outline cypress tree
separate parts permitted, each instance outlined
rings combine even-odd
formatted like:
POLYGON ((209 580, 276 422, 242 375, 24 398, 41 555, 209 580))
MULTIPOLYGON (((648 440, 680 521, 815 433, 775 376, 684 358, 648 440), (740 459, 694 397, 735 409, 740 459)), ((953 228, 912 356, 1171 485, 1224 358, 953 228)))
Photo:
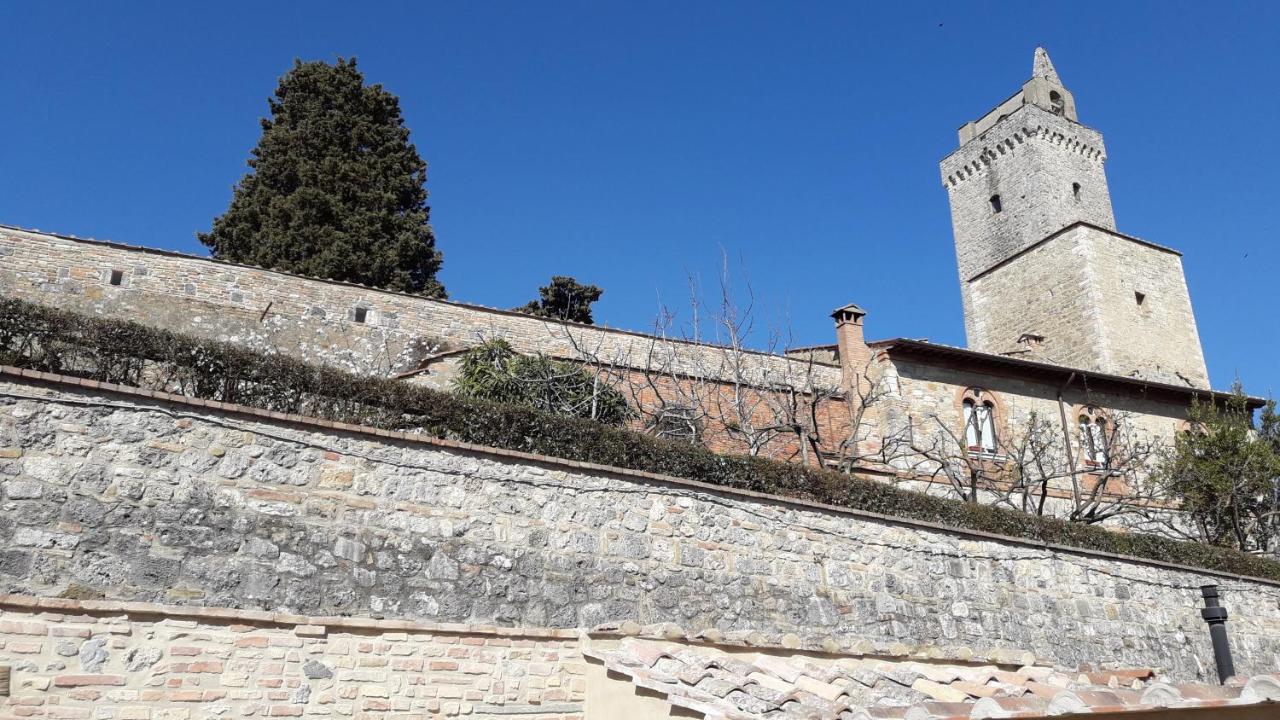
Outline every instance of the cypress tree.
POLYGON ((396 97, 377 84, 367 87, 354 59, 333 63, 296 61, 269 99, 270 117, 261 121, 262 135, 248 162, 251 169, 237 184, 228 210, 214 221, 211 231, 197 235, 217 259, 443 298, 446 291, 435 277, 442 262, 430 224, 425 185, 427 166, 411 143, 396 97))

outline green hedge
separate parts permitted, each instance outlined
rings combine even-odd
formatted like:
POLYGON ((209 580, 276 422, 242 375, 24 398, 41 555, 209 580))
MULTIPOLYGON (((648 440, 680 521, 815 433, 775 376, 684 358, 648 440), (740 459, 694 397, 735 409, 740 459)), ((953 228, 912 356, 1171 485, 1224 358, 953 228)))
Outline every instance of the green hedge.
POLYGON ((1231 549, 1105 529, 993 507, 934 497, 834 471, 745 456, 716 454, 695 445, 661 440, 634 431, 445 393, 390 380, 364 377, 274 354, 253 352, 225 343, 203 340, 130 322, 96 318, 11 299, 0 299, 0 363, 267 409, 389 429, 418 431, 437 437, 624 468, 672 475, 727 487, 769 493, 950 526, 1233 573, 1280 580, 1280 563, 1231 549))

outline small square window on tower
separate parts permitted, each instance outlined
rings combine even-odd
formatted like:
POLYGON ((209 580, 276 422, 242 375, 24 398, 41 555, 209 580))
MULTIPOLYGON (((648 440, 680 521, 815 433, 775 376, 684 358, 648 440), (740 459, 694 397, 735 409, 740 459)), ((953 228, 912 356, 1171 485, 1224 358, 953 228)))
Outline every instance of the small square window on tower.
POLYGON ((114 286, 118 286, 122 285, 124 274, 122 270, 114 269, 110 271, 109 284, 114 286))
POLYGON ((363 324, 367 322, 368 316, 368 309, 363 307, 355 307, 353 316, 354 322, 363 324))
POLYGON ((1002 203, 1000 195, 996 194, 991 196, 989 200, 993 214, 1002 212, 1002 203))
POLYGON ((1146 294, 1138 291, 1135 291, 1134 295, 1137 306, 1143 306, 1146 298, 1146 294))

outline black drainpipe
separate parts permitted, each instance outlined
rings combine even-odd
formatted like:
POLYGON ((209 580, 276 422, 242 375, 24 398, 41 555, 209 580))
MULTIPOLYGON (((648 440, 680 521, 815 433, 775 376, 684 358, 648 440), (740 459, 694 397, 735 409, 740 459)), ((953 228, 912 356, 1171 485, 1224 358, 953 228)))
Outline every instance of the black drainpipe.
POLYGON ((1208 623, 1218 675, 1221 684, 1225 684, 1235 673, 1225 624, 1228 617, 1228 611, 1219 604, 1219 592, 1216 584, 1200 586, 1205 605, 1201 612, 1202 618, 1208 623))

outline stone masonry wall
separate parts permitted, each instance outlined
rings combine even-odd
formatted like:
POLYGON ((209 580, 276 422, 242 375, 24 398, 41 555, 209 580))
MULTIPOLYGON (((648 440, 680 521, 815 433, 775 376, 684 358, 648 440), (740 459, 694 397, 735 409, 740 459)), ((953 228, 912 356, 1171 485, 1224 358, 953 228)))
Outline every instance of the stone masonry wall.
POLYGON ((1112 371, 1202 388, 1210 387, 1206 365, 1180 255, 1087 228, 1085 234, 1095 259, 1093 280, 1099 303, 1104 344, 1112 371), (1139 292, 1143 297, 1141 304, 1137 298, 1139 292))
POLYGON ((1180 258, 1177 253, 1081 224, 969 283, 972 308, 970 345, 986 353, 1012 350, 1021 332, 1039 333, 1047 338, 1041 354, 1049 362, 1125 376, 1134 376, 1175 385, 1209 388, 1208 377, 1180 258), (1144 295, 1140 305, 1135 292, 1144 295))
POLYGON ((977 275, 1072 223, 1083 221, 1113 229, 1115 224, 1104 168, 1106 153, 1100 132, 1048 112, 1034 105, 1024 105, 981 135, 952 153, 940 163, 943 183, 949 193, 959 272, 962 285, 977 275), (994 212, 989 199, 1000 194, 1002 206, 1000 213, 994 212), (1073 192, 1073 182, 1081 185, 1078 199, 1073 192))
MULTIPOLYGON (((231 342, 264 352, 279 352, 361 373, 383 376, 414 370, 422 359, 444 351, 465 348, 490 337, 503 337, 519 351, 594 362, 640 412, 633 424, 644 431, 660 399, 685 404, 695 396, 707 401, 705 443, 716 452, 748 453, 746 434, 725 428, 782 425, 776 415, 791 399, 777 393, 768 401, 752 386, 827 390, 841 387, 839 366, 749 351, 737 353, 719 347, 668 340, 623 331, 552 322, 530 316, 223 263, 195 257, 0 228, 0 297, 9 296, 89 314, 135 321, 155 327, 231 342), (682 391, 656 396, 653 385, 684 382, 682 391), (717 399, 746 393, 753 399, 737 403, 717 399), (112 270, 124 272, 120 286, 110 284, 112 270), (354 322, 357 306, 367 310, 365 323, 354 322)), ((437 359, 410 381, 449 391, 457 353, 437 359)), ((795 461, 805 452, 787 433, 768 440, 761 455, 795 461)), ((847 424, 847 405, 839 399, 823 398, 817 414, 827 428, 847 424)), ((844 438, 828 433, 822 440, 832 448, 844 438)))
MULTIPOLYGON (((729 363, 722 348, 676 341, 658 341, 647 335, 598 327, 550 322, 526 315, 220 262, 187 255, 0 227, 0 294, 71 310, 134 321, 153 326, 283 353, 360 372, 383 375, 415 369, 419 359, 441 349, 469 347, 488 337, 501 336, 521 351, 573 358, 589 357, 603 363, 643 368, 654 351, 661 357, 664 371, 718 377, 729 363), (123 271, 121 285, 110 285, 111 270, 123 271), (366 308, 366 323, 355 323, 355 308, 366 308)), ((839 367, 808 364, 781 356, 749 351, 742 355, 743 377, 771 383, 812 374, 819 385, 840 387, 839 367)))
POLYGON ((586 668, 575 632, 436 625, 366 619, 299 617, 211 608, 185 608, 137 603, 49 601, 13 596, 0 598, 0 663, 13 671, 8 698, 0 694, 0 720, 34 717, 127 720, 202 720, 208 718, 276 717, 435 718, 454 717, 532 720, 582 720, 586 668))
POLYGON ((702 486, 698 484, 393 434, 340 431, 303 421, 152 399, 141 393, 100 390, 5 376, 0 397, 0 591, 258 609, 319 615, 347 615, 569 629, 627 620, 643 623, 674 621, 691 632, 794 634, 807 644, 899 643, 991 655, 999 648, 1023 649, 1061 666, 1108 662, 1164 668, 1173 678, 1204 679, 1212 674, 1212 656, 1199 612, 1199 584, 1219 582, 1230 607, 1237 666, 1246 675, 1274 668, 1280 657, 1280 588, 1274 584, 1035 545, 702 486))
POLYGON ((1017 340, 1024 332, 1040 335, 1046 339, 1036 353, 1048 362, 1099 371, 1107 365, 1098 334, 1100 327, 1100 310, 1088 279, 1087 258, 1075 243, 1060 237, 1033 249, 1006 265, 967 284, 971 310, 967 323, 970 346, 984 352, 999 353, 1019 349, 1017 340))

